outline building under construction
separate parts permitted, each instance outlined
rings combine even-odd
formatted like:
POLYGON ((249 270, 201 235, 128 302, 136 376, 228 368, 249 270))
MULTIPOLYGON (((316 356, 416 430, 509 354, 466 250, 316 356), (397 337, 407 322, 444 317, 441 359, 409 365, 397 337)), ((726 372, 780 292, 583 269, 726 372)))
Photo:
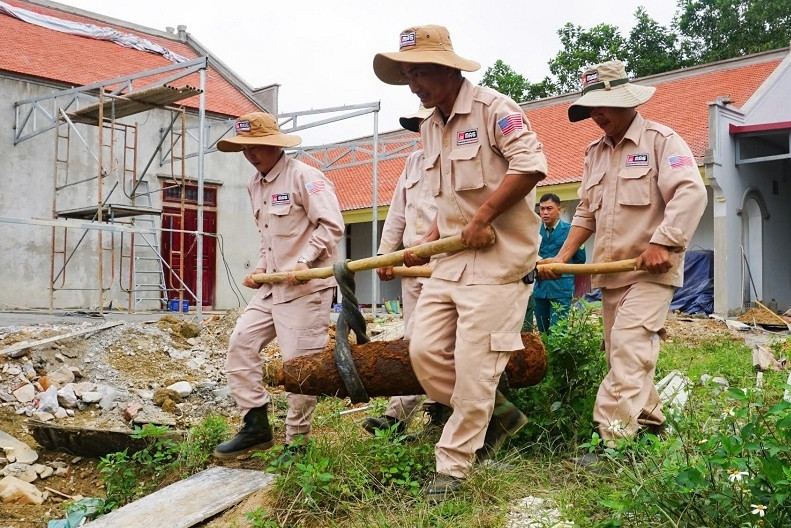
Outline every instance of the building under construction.
POLYGON ((147 310, 168 308, 172 301, 207 307, 231 307, 246 303, 237 287, 216 288, 225 275, 243 276, 250 261, 234 257, 225 270, 222 255, 243 255, 255 259, 258 236, 249 217, 249 201, 244 185, 249 166, 242 156, 212 156, 217 139, 231 133, 234 116, 258 110, 276 113, 277 85, 253 90, 201 46, 181 27, 171 31, 158 31, 125 25, 52 2, 16 2, 15 6, 0 4, 0 39, 5 51, 0 59, 0 114, 7 125, 0 132, 0 244, 4 258, 0 306, 7 308, 65 308, 147 310), (218 207, 235 214, 218 217, 218 207))

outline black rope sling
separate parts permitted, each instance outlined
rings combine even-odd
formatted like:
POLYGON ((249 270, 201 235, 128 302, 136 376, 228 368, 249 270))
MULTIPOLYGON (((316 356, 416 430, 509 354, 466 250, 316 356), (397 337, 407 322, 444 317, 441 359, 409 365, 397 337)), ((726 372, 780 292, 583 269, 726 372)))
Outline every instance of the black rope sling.
POLYGON ((358 302, 355 292, 355 282, 354 273, 348 269, 348 260, 333 264, 333 272, 342 295, 341 311, 336 324, 336 338, 334 356, 338 371, 352 403, 367 403, 370 399, 354 364, 348 339, 350 329, 355 333, 358 344, 367 343, 371 339, 367 336, 365 319, 359 309, 358 302))

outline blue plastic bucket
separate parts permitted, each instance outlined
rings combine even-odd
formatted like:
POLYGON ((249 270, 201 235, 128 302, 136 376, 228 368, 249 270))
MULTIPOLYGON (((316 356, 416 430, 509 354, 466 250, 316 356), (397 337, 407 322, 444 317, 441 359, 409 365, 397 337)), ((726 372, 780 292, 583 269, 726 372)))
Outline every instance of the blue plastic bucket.
MULTIPOLYGON (((179 312, 179 299, 171 299, 169 302, 169 311, 175 312, 179 312)), ((181 312, 186 313, 189 311, 189 300, 182 300, 182 307, 181 312)))

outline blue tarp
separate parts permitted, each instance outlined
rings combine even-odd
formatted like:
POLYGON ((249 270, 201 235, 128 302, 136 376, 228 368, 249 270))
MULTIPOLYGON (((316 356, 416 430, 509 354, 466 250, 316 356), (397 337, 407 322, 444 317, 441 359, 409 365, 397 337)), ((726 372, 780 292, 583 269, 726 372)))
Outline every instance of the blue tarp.
MULTIPOLYGON (((670 310, 691 314, 709 314, 713 313, 714 282, 713 277, 713 251, 709 250, 686 251, 685 259, 684 282, 683 286, 676 291, 670 305, 670 310)), ((598 288, 583 297, 588 302, 600 301, 602 296, 598 288)))

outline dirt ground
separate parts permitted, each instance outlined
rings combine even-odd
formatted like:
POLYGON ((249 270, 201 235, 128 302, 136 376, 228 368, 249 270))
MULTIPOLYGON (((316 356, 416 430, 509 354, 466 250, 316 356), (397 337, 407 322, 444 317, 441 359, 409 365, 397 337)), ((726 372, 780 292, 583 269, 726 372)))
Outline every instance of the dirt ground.
MULTIPOLYGON (((121 411, 133 403, 142 403, 143 412, 157 417, 165 412, 150 403, 149 398, 152 392, 176 382, 188 381, 195 390, 166 415, 178 430, 186 430, 210 414, 220 414, 228 417, 234 428, 238 422, 235 405, 227 393, 223 371, 225 351, 239 311, 230 311, 222 314, 205 315, 201 321, 179 315, 157 314, 145 320, 128 321, 109 329, 58 340, 30 348, 21 357, 7 357, 2 350, 16 343, 46 339, 103 324, 104 320, 29 324, 9 324, 0 316, 0 429, 37 450, 40 464, 64 463, 67 468, 65 474, 36 480, 34 484, 48 496, 42 505, 0 504, 0 528, 17 527, 45 527, 48 520, 65 518, 61 503, 75 498, 102 495, 102 483, 97 470, 98 459, 48 450, 39 445, 30 434, 27 426, 32 407, 21 404, 12 395, 22 383, 15 367, 31 363, 38 378, 64 364, 69 365, 82 376, 77 380, 112 386, 116 391, 115 405, 103 410, 94 404, 74 411, 74 415, 56 420, 57 425, 127 430, 131 427, 121 411)), ((745 332, 730 330, 723 321, 710 318, 670 314, 667 325, 667 338, 693 344, 720 337, 725 337, 757 344, 770 342, 777 334, 756 330, 745 332)), ((262 469, 256 459, 233 462, 247 469, 262 469)), ((279 352, 275 344, 262 353, 266 360, 276 360, 279 352)), ((215 527, 231 526, 222 515, 205 525, 215 527)), ((265 494, 257 494, 246 501, 265 501, 265 494)), ((0 450, 0 470, 6 464, 0 450)), ((226 519, 235 517, 231 511, 226 519)), ((35 377, 30 382, 41 381, 35 377)))

